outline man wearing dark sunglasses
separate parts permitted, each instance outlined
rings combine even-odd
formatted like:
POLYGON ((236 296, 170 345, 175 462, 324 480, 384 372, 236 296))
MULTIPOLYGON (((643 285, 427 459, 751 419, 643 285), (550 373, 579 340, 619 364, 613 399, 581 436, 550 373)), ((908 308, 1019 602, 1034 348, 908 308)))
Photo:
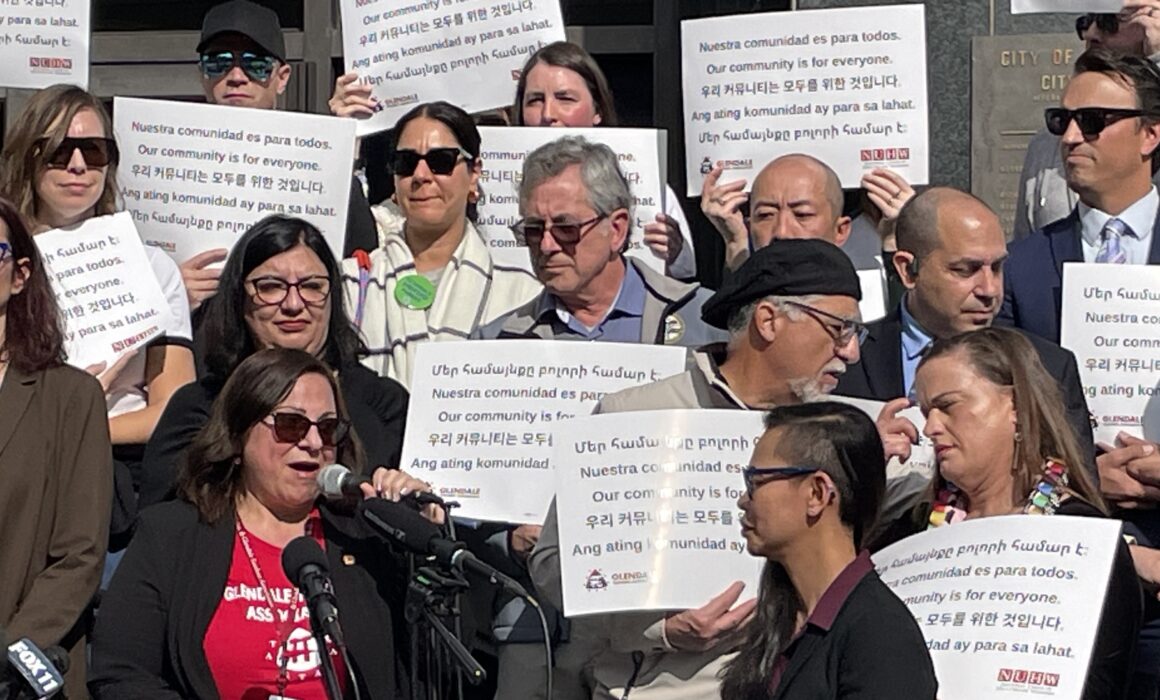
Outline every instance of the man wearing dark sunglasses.
POLYGON ((701 306, 711 293, 698 285, 680 282, 656 272, 634 258, 624 256, 633 208, 632 192, 619 167, 616 154, 606 145, 593 143, 579 137, 565 137, 534 150, 524 162, 520 185, 520 211, 523 218, 511 228, 519 240, 526 241, 537 278, 545 287, 540 295, 479 331, 483 338, 537 338, 680 345, 694 347, 726 339, 725 334, 701 321, 701 306))
MULTIPOLYGON (((1038 132, 1028 145, 1019 182, 1013 237, 1021 239, 1053 222, 1066 217, 1079 201, 1077 195, 1068 189, 1059 150, 1059 137, 1045 129, 1038 132)), ((1076 18, 1075 27, 1078 38, 1084 42, 1086 49, 1100 47, 1122 54, 1149 58, 1154 62, 1160 61, 1160 0, 1127 0, 1119 13, 1087 13, 1076 18)))

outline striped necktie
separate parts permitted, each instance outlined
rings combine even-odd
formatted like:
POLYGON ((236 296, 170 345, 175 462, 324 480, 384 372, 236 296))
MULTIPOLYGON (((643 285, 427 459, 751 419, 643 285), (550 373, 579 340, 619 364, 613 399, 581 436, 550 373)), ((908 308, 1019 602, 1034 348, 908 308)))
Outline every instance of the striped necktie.
POLYGON ((1127 256, 1121 244, 1121 238, 1126 235, 1131 236, 1135 235, 1129 226, 1119 218, 1110 218, 1101 231, 1101 244, 1094 261, 1100 263, 1123 264, 1127 262, 1127 256))

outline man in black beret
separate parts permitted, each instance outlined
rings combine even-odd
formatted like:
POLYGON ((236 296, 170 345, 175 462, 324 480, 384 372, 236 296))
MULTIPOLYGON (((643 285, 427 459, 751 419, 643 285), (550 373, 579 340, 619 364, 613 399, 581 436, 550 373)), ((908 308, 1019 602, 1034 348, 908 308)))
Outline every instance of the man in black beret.
MULTIPOLYGON (((689 408, 762 409, 817 400, 832 392, 848 364, 858 361, 866 327, 861 323, 858 305, 861 295, 857 274, 848 257, 836 245, 817 239, 778 239, 757 250, 701 309, 704 322, 729 331, 730 341, 698 349, 693 369, 668 379, 605 396, 596 411, 611 412, 689 408)), ((625 697, 631 692, 632 700, 703 698, 719 697, 719 671, 733 653, 738 631, 753 612, 753 601, 738 604, 743 589, 737 583, 699 609, 683 611, 617 614, 586 618, 573 629, 573 643, 584 633, 611 640, 589 665, 596 697, 625 697), (626 649, 644 652, 640 658, 626 649)), ((537 591, 560 604, 559 536, 554 502, 539 540, 528 562, 537 591)), ((890 491, 909 498, 923 489, 925 478, 907 489, 890 491)))

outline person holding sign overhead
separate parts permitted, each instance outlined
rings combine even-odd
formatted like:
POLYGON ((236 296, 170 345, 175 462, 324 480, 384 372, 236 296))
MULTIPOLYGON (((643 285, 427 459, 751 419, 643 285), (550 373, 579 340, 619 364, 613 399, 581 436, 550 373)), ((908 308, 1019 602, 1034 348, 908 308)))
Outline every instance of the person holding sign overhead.
MULTIPOLYGON (((1045 369, 1033 345, 1021 334, 1009 329, 987 328, 936 341, 919 364, 916 375, 917 394, 926 422, 924 433, 933 441, 938 470, 925 496, 912 511, 889 525, 873 545, 875 549, 926 529, 951 525, 965 519, 1009 514, 1107 517, 1102 497, 1082 466, 1085 457, 1066 419, 1059 390, 1045 369)), ((1141 697, 1128 691, 1136 661, 1135 649, 1142 616, 1142 593, 1127 544, 1121 543, 1112 574, 1084 694, 1085 700, 1141 697)))
MULTIPOLYGON (((352 429, 361 441, 371 465, 393 467, 399 463, 408 399, 407 391, 394 380, 377 376, 358 363, 362 347, 357 334, 345 312, 339 265, 320 231, 305 220, 273 214, 251 227, 239 240, 222 270, 222 288, 205 306, 202 333, 207 348, 205 376, 176 392, 144 454, 141 506, 172 498, 179 464, 192 440, 209 418, 212 404, 233 372, 248 357, 261 349, 270 347, 300 349, 320 358, 336 371, 351 414, 352 429)), ((383 469, 376 477, 381 484, 385 478, 392 496, 402 487, 394 482, 406 476, 396 470, 383 469)))
MULTIPOLYGON (((59 85, 36 92, 6 135, 4 148, 0 158, 0 190, 10 196, 35 232, 74 226, 92 217, 116 213, 118 151, 109 116, 99 98, 75 86, 59 85)), ((95 366, 87 369, 97 375, 107 394, 109 429, 118 465, 118 506, 114 513, 117 535, 127 534, 136 509, 131 491, 138 488, 143 447, 151 436, 170 398, 179 388, 195 378, 188 302, 179 271, 173 261, 162 251, 146 245, 146 256, 169 304, 157 318, 164 333, 141 351, 125 355, 111 367, 95 366)))
POLYGON ((445 101, 419 105, 402 116, 391 131, 391 167, 395 182, 394 203, 386 202, 372 209, 385 238, 383 246, 366 257, 346 260, 343 264, 350 313, 366 341, 370 354, 363 363, 383 376, 392 377, 406 386, 410 383, 416 346, 423 342, 469 338, 483 326, 536 297, 542 286, 527 270, 494 264, 484 239, 472 223, 479 194, 481 137, 469 114, 445 101))
MULTIPOLYGON (((530 56, 521 71, 512 108, 513 124, 519 126, 576 127, 618 126, 618 119, 608 81, 593 57, 581 47, 569 42, 556 42, 542 47, 530 56)), ((678 195, 666 185, 665 212, 644 226, 644 242, 655 255, 665 261, 667 274, 678 279, 690 279, 696 276, 696 260, 690 227, 682 209, 678 195)))
POLYGON ((721 700, 791 700, 802 698, 934 700, 938 685, 923 635, 908 608, 880 581, 864 545, 884 494, 886 469, 882 445, 873 422, 859 409, 832 401, 773 408, 765 417, 765 431, 756 444, 750 464, 744 471, 746 490, 739 501, 742 529, 750 554, 766 558, 754 620, 744 629, 740 652, 724 667, 721 700))
POLYGON ((26 636, 42 649, 55 645, 66 648, 71 662, 64 686, 69 698, 84 698, 86 635, 91 622, 90 605, 99 583, 107 544, 113 481, 113 470, 104 397, 99 383, 92 376, 65 364, 64 342, 59 311, 43 261, 17 209, 6 200, 0 199, 0 483, 0 527, 5 535, 0 550, 0 625, 11 642, 26 636))

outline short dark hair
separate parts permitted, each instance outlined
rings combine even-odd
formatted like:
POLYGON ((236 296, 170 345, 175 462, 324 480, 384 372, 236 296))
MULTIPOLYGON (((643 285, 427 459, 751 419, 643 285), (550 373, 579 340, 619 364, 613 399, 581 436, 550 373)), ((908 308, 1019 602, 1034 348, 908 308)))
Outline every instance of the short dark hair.
MULTIPOLYGON (((1146 114, 1139 118, 1143 125, 1151 125, 1160 121, 1160 69, 1148 58, 1113 51, 1097 46, 1086 51, 1077 58, 1074 71, 1076 76, 1088 72, 1097 72, 1131 86, 1136 95, 1138 108, 1146 114)), ((1153 175, 1160 170, 1160 147, 1151 153, 1151 168, 1153 175)))
POLYGON ((580 46, 566 41, 560 41, 546 45, 531 55, 524 65, 518 81, 511 115, 514 125, 524 126, 523 115, 523 103, 527 87, 527 76, 536 65, 543 63, 550 66, 566 68, 578 74, 584 81, 592 97, 596 112, 601 118, 600 126, 614 127, 619 125, 618 119, 611 90, 606 77, 593 57, 580 46))
MULTIPOLYGON (((388 163, 392 163, 404 128, 412 121, 422 117, 432 119, 445 125, 455 137, 458 143, 470 156, 467 165, 471 168, 479 157, 481 150, 481 136, 472 116, 459 107, 444 101, 437 101, 418 105, 399 118, 389 133, 388 154, 388 163)), ((474 223, 477 219, 477 203, 469 202, 467 206, 467 218, 474 223)))
POLYGON ((322 359, 333 368, 339 369, 355 364, 365 349, 345 310, 342 272, 327 242, 318 229, 305 220, 282 215, 270 215, 251 226, 235 244, 222 270, 218 292, 205 305, 200 343, 205 347, 205 364, 210 375, 223 383, 241 362, 258 350, 245 320, 249 298, 245 288, 246 277, 256 268, 271 258, 304 244, 319 257, 327 271, 330 282, 330 312, 327 335, 321 354, 322 359))
MULTIPOLYGON (((241 463, 245 440, 250 429, 265 418, 292 390, 298 379, 307 374, 317 374, 326 378, 334 394, 338 417, 349 420, 350 416, 333 372, 314 356, 299 350, 272 348, 256 352, 241 362, 225 384, 214 403, 208 420, 189 446, 179 472, 178 493, 196 507, 202 520, 209 523, 215 523, 235 505, 245 465, 241 463)), ((337 450, 337 461, 360 473, 365 460, 361 445, 352 430, 337 450)))
POLYGON ((17 261, 27 258, 28 276, 20 293, 10 297, 7 306, 6 332, 0 347, 0 359, 4 359, 21 372, 32 373, 65 363, 64 338, 58 304, 41 256, 20 214, 9 200, 0 197, 0 218, 7 227, 11 259, 11 275, 14 280, 17 273, 17 261))
POLYGON ((765 430, 780 430, 777 446, 778 455, 792 463, 817 467, 830 476, 838 490, 840 520, 852 529, 855 547, 860 549, 864 536, 876 521, 885 490, 886 466, 881 438, 873 420, 864 411, 832 400, 776 407, 765 415, 765 430))

